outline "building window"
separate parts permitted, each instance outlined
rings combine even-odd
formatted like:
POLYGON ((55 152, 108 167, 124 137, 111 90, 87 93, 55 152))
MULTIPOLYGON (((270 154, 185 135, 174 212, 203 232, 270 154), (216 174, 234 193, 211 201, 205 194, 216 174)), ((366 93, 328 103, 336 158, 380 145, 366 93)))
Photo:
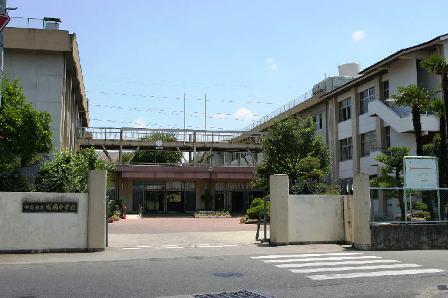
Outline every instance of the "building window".
POLYGON ((373 87, 370 88, 365 90, 359 93, 360 101, 360 115, 364 114, 364 113, 368 112, 368 104, 375 99, 375 88, 373 87))
POLYGON ((316 128, 319 130, 321 130, 323 126, 322 121, 322 115, 321 113, 317 113, 313 115, 312 118, 315 124, 316 124, 316 128))
POLYGON ((388 148, 391 146, 391 139, 390 130, 390 126, 386 127, 385 128, 385 147, 388 148))
POLYGON ((340 159, 341 161, 348 160, 352 159, 352 139, 351 137, 349 138, 343 139, 339 141, 340 147, 340 159))
POLYGON ((369 132, 361 134, 361 156, 368 156, 369 154, 377 149, 376 140, 376 131, 372 131, 370 132, 369 132))
POLYGON ((339 107, 339 122, 345 121, 350 119, 351 117, 351 99, 350 97, 348 98, 343 100, 338 103, 339 107))
POLYGON ((384 81, 382 82, 383 92, 383 99, 384 101, 388 99, 389 99, 390 95, 389 85, 389 81, 384 81))

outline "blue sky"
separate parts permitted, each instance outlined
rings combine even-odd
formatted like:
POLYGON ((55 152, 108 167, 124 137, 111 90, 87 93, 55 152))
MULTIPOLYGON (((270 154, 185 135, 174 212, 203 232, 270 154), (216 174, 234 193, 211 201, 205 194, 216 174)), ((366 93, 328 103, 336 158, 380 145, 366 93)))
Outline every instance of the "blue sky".
POLYGON ((207 129, 240 129, 305 92, 326 76, 337 74, 337 65, 349 62, 358 62, 364 68, 399 49, 419 43, 448 32, 447 6, 445 1, 368 1, 309 1, 219 0, 144 0, 122 1, 79 0, 75 1, 47 0, 32 1, 8 0, 8 5, 19 7, 9 15, 24 17, 59 17, 63 21, 61 28, 77 34, 86 89, 90 102, 90 126, 127 127, 138 126, 154 128, 183 128, 183 94, 187 97, 186 120, 187 128, 204 129, 204 94, 207 94, 207 129))

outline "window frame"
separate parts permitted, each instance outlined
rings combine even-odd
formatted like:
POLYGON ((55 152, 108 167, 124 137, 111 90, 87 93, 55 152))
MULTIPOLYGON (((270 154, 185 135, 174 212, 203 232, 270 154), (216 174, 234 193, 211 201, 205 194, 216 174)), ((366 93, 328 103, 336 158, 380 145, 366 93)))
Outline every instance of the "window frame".
POLYGON ((364 114, 368 112, 368 104, 375 99, 375 87, 371 87, 359 92, 360 114, 359 112, 360 115, 364 114), (362 95, 365 93, 365 96, 362 95))
POLYGON ((351 97, 348 97, 338 102, 338 107, 339 123, 345 121, 350 120, 351 118, 351 97))
POLYGON ((339 161, 342 161, 351 160, 353 156, 353 146, 352 137, 348 137, 350 138, 347 138, 339 140, 339 147, 340 153, 339 151, 340 158, 339 156, 339 161))
POLYGON ((369 156, 371 152, 373 152, 377 150, 377 141, 376 132, 374 129, 373 131, 367 132, 360 135, 361 151, 361 157, 369 156))

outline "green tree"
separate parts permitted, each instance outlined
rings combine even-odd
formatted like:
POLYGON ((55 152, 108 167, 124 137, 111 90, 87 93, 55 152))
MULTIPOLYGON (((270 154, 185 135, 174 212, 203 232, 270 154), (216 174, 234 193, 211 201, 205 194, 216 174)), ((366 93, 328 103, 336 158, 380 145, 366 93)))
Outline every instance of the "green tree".
MULTIPOLYGON (((123 154, 122 160, 125 162, 146 163, 181 163, 182 159, 182 152, 178 151, 170 151, 154 150, 148 151, 144 150, 140 150, 135 152, 130 152, 123 154)), ((159 140, 163 142, 176 142, 177 140, 175 136, 171 134, 163 133, 154 133, 149 136, 141 139, 143 140, 154 141, 159 140)))
POLYGON ((413 84, 408 86, 398 88, 398 94, 394 95, 395 103, 399 106, 411 106, 413 124, 416 143, 416 153, 419 157, 423 155, 423 145, 422 132, 421 117, 421 113, 426 111, 430 108, 430 104, 432 97, 432 93, 426 89, 422 87, 413 84))
POLYGON ((425 155, 434 156, 438 157, 439 165, 439 183, 440 187, 445 187, 447 179, 446 172, 447 162, 447 158, 446 154, 441 154, 442 152, 446 152, 446 132, 445 128, 446 126, 444 112, 444 105, 441 100, 435 99, 431 104, 431 111, 439 117, 439 133, 434 135, 430 143, 423 145, 423 151, 425 155))
MULTIPOLYGON (((392 187, 403 187, 403 158, 409 154, 409 148, 403 146, 401 147, 390 147, 385 150, 376 156, 375 159, 383 164, 380 169, 381 171, 381 175, 371 180, 371 186, 383 188, 392 187)), ((398 191, 395 191, 391 194, 398 197, 401 213, 401 220, 404 221, 405 217, 405 209, 402 192, 398 191)))
POLYGON ((90 170, 113 170, 113 167, 105 161, 100 159, 93 148, 85 148, 78 152, 74 152, 67 150, 62 151, 56 154, 55 158, 46 162, 42 165, 38 174, 35 180, 35 187, 38 191, 57 192, 87 192, 88 175, 90 170))
POLYGON ((269 177, 273 174, 287 174, 292 181, 308 181, 301 188, 301 193, 311 193, 317 185, 322 184, 326 175, 328 175, 330 167, 330 161, 328 148, 316 131, 316 126, 311 117, 304 119, 291 118, 276 124, 269 130, 267 135, 262 139, 263 160, 261 164, 257 166, 255 186, 269 190, 269 177))
POLYGON ((22 89, 17 81, 11 82, 3 78, 1 88, 2 99, 0 109, 0 171, 5 172, 13 172, 19 168, 34 164, 40 159, 42 154, 50 152, 52 145, 50 124, 51 118, 49 113, 36 111, 31 104, 26 102, 24 94, 22 89))
POLYGON ((444 154, 440 154, 439 162, 440 170, 441 186, 447 186, 448 173, 447 160, 446 156, 447 150, 447 141, 446 137, 447 131, 448 100, 448 61, 443 57, 439 55, 433 55, 423 60, 422 60, 420 64, 422 68, 433 74, 440 76, 441 80, 441 84, 442 94, 443 103, 437 108, 436 113, 438 114, 440 121, 440 152, 444 152, 444 154))

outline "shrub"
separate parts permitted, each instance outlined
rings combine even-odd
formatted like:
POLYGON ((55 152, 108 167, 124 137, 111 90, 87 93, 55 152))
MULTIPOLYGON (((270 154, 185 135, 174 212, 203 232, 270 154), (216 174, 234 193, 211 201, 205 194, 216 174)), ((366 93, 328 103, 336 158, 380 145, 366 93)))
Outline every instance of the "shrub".
POLYGON ((424 202, 416 201, 418 202, 413 202, 412 207, 414 209, 426 211, 428 208, 427 204, 423 203, 424 202))
MULTIPOLYGON (((250 207, 246 212, 246 215, 251 219, 257 219, 259 218, 259 214, 263 214, 264 200, 263 198, 256 198, 251 202, 250 207)), ((269 214, 269 203, 267 203, 266 209, 269 214)))

